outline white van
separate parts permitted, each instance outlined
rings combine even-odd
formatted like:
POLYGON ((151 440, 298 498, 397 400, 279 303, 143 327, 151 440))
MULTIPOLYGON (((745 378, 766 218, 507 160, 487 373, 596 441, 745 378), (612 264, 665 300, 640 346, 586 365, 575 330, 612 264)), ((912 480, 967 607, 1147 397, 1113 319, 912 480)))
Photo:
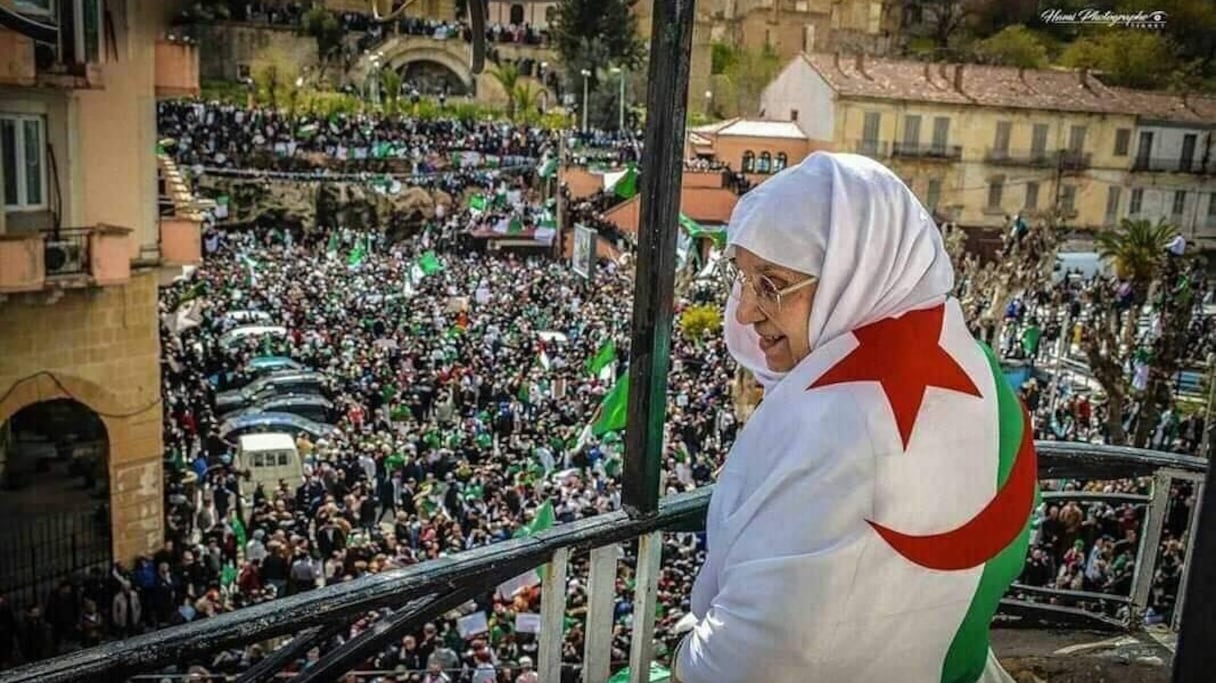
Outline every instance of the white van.
POLYGON ((243 340, 252 337, 273 336, 279 338, 286 338, 289 332, 285 327, 266 325, 249 325, 235 328, 223 334, 219 340, 219 344, 226 349, 243 340))
POLYGON ((277 488, 280 480, 285 480, 293 491, 303 479, 303 464, 294 440, 290 434, 282 433, 259 433, 240 436, 238 444, 238 469, 250 471, 250 498, 258 483, 262 484, 268 497, 273 497, 273 493, 277 488))

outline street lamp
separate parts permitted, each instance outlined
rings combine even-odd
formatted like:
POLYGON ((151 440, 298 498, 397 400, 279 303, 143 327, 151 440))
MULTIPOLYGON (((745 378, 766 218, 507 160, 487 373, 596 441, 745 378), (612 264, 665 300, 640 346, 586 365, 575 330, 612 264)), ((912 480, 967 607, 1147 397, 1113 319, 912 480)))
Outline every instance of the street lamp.
POLYGON ((613 73, 619 74, 618 121, 618 132, 623 131, 624 127, 625 95, 625 73, 623 69, 619 67, 613 67, 609 70, 613 73))
POLYGON ((708 117, 712 109, 712 101, 713 95, 712 91, 708 90, 705 93, 705 98, 706 102, 705 109, 705 113, 708 117))
POLYGON ((583 97, 582 108, 582 129, 585 133, 588 129, 588 109, 589 87, 589 78, 591 75, 591 71, 583 68, 580 72, 584 79, 583 97))

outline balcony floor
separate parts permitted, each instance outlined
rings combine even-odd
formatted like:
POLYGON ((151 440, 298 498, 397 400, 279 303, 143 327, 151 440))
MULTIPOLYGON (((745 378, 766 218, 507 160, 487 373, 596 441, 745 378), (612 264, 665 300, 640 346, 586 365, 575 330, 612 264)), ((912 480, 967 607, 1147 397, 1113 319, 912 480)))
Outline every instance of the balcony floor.
POLYGON ((1174 635, 1162 630, 1160 642, 1150 633, 1126 634, 1072 630, 1055 630, 1012 628, 994 628, 991 633, 992 648, 1005 668, 1018 683, 1169 683, 1174 635))

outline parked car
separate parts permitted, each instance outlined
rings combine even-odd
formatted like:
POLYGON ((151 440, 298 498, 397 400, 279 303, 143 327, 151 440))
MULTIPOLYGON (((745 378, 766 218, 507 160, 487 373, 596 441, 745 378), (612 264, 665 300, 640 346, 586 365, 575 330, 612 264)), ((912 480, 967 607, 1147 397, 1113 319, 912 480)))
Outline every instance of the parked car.
POLYGON ((318 422, 332 425, 335 417, 334 404, 321 395, 289 395, 287 396, 278 396, 258 402, 253 405, 230 414, 232 417, 263 412, 290 413, 318 422))
POLYGON ((218 413, 222 415, 275 397, 291 395, 321 395, 329 392, 329 378, 322 373, 311 371, 292 371, 272 374, 253 381, 241 389, 222 392, 216 396, 216 408, 218 413))
POLYGON ((245 325, 230 330, 222 335, 219 340, 220 347, 227 349, 248 338, 257 338, 271 336, 282 338, 287 336, 288 332, 287 328, 281 326, 261 325, 245 325))
POLYGON ((212 385, 225 390, 238 389, 261 377, 276 373, 295 371, 305 371, 309 369, 307 365, 285 356, 260 356, 252 359, 238 371, 223 373, 212 378, 212 385))
POLYGON ((219 436, 224 441, 235 445, 241 435, 265 433, 288 433, 295 437, 305 433, 313 440, 332 436, 337 430, 332 426, 316 422, 291 413, 260 412, 227 419, 220 424, 219 436))

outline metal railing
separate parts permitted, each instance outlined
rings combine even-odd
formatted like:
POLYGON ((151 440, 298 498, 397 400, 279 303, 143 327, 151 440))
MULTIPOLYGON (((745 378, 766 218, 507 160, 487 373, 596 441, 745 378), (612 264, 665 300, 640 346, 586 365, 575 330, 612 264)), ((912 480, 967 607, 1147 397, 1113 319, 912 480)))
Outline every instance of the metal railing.
POLYGON ((1216 164, 1206 163, 1202 160, 1197 158, 1185 159, 1178 157, 1169 158, 1147 157, 1138 157, 1133 161, 1132 172, 1158 172, 1204 174, 1216 173, 1216 164))
POLYGON ((862 139, 854 141, 851 147, 852 151, 856 153, 880 159, 890 156, 891 143, 887 141, 862 139))
POLYGON ((962 157, 962 145, 949 145, 933 143, 927 144, 903 142, 895 142, 892 148, 892 156, 899 157, 911 157, 928 159, 957 160, 962 157))
POLYGON ((1071 150, 1060 150, 1058 158, 1059 167, 1064 170, 1082 170, 1090 167, 1092 155, 1089 153, 1071 150))
MULTIPOLYGON (((582 672, 587 683, 602 683, 609 675, 619 544, 638 539, 637 572, 633 614, 647 617, 635 620, 630 661, 632 671, 647 671, 653 632, 663 532, 689 532, 703 529, 712 486, 696 491, 665 497, 653 515, 632 515, 623 509, 561 525, 527 538, 515 539, 427 562, 251 606, 208 619, 85 650, 0 674, 3 683, 114 681, 221 650, 290 635, 295 637, 236 680, 242 683, 266 682, 306 651, 342 632, 373 609, 398 608, 374 627, 325 654, 318 662, 292 679, 300 683, 335 680, 393 642, 431 620, 537 566, 546 565, 541 596, 541 627, 537 668, 541 680, 559 680, 568 569, 572 556, 590 553, 589 608, 582 672)), ((1198 458, 1129 448, 1049 441, 1037 443, 1041 479, 1109 480, 1153 476, 1151 496, 1130 498, 1125 494, 1087 494, 1069 492, 1073 498, 1138 502, 1147 506, 1131 596, 1016 584, 1002 604, 1002 613, 1039 623, 1111 630, 1137 628, 1148 603, 1172 481, 1183 479, 1197 484, 1196 499, 1201 498, 1206 461, 1198 458), (1028 594, 1079 604, 1104 602, 1126 607, 1123 620, 1083 607, 1032 601, 1028 594)), ((1192 512, 1183 567, 1189 570, 1198 508, 1192 512)), ((1178 603, 1187 587, 1185 570, 1178 603)))
POLYGON ((985 155, 985 161, 990 164, 997 165, 1043 167, 1054 165, 1055 161, 1054 155, 1042 150, 1014 150, 994 148, 989 148, 985 155))

